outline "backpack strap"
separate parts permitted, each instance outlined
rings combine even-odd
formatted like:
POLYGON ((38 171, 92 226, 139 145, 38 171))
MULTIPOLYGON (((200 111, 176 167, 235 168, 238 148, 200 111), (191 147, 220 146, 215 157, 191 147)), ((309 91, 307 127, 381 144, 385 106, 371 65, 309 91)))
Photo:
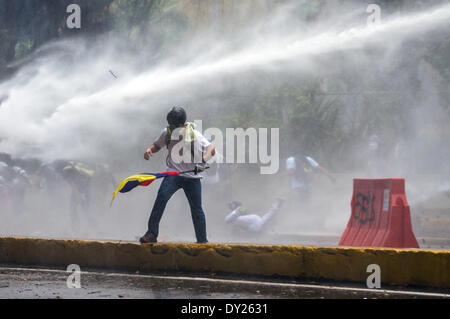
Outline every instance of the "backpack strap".
POLYGON ((172 128, 171 126, 167 126, 167 133, 165 139, 165 141, 167 149, 168 149, 171 138, 172 132, 172 128))
MULTIPOLYGON (((165 141, 167 149, 169 148, 169 144, 171 140, 171 136, 173 131, 173 127, 169 126, 167 128, 167 133, 165 139, 165 141)), ((190 144, 191 158, 193 162, 195 158, 195 140, 193 140, 190 142, 191 146, 190 144)), ((169 154, 166 159, 166 163, 168 163, 169 154)))

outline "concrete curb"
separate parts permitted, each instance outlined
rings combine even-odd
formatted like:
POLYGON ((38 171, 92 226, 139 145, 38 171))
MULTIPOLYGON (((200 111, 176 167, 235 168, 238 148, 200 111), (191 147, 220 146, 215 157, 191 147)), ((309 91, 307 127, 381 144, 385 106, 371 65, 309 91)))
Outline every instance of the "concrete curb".
MULTIPOLYGON (((307 246, 311 245, 316 246, 338 246, 341 235, 308 235, 286 234, 278 234, 274 235, 268 234, 263 238, 259 238, 253 243, 264 244, 287 245, 294 245, 307 246)), ((428 237, 417 237, 417 241, 419 242, 420 248, 429 249, 439 248, 450 249, 450 238, 428 237), (428 247, 430 246, 436 246, 434 247, 428 247)), ((235 239, 237 243, 247 240, 250 242, 255 241, 254 237, 249 236, 235 239)))
POLYGON ((450 250, 399 249, 377 248, 331 247, 275 245, 209 244, 163 243, 141 245, 128 242, 73 240, 45 239, 10 237, 0 237, 0 263, 11 264, 65 267, 70 264, 77 264, 82 267, 137 270, 142 271, 177 271, 227 273, 241 275, 280 276, 316 280, 348 281, 365 283, 370 273, 366 272, 368 264, 378 264, 381 269, 381 285, 408 285, 446 289, 450 288, 450 250))

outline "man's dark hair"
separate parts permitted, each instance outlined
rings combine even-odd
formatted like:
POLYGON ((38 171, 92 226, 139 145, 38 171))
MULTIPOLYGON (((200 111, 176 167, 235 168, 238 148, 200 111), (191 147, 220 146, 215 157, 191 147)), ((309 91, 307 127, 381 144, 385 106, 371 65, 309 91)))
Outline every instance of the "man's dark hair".
POLYGON ((185 111, 182 107, 176 106, 171 109, 167 115, 167 121, 170 126, 177 127, 184 125, 186 122, 187 116, 185 111))

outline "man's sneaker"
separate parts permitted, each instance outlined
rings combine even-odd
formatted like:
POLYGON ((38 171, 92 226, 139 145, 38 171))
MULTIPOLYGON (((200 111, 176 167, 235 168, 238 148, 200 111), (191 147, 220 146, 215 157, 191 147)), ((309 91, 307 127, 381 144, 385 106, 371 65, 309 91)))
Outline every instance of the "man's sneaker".
POLYGON ((139 239, 141 240, 139 240, 141 244, 150 243, 156 243, 157 241, 157 240, 156 236, 149 231, 148 230, 144 236, 139 239))

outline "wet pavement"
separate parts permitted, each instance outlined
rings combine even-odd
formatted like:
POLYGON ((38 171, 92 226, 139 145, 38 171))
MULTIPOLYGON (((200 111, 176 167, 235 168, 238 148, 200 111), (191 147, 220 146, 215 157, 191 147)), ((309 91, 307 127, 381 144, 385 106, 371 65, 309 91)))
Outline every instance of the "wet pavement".
POLYGON ((79 278, 79 288, 69 288, 67 283, 76 285, 78 283, 71 272, 61 269, 27 268, 5 265, 0 267, 0 299, 367 299, 397 299, 450 298, 450 292, 425 289, 398 287, 393 288, 371 289, 365 288, 362 284, 346 283, 297 282, 292 280, 227 276, 218 276, 214 274, 148 274, 117 272, 91 269, 87 270, 82 269, 79 278))

